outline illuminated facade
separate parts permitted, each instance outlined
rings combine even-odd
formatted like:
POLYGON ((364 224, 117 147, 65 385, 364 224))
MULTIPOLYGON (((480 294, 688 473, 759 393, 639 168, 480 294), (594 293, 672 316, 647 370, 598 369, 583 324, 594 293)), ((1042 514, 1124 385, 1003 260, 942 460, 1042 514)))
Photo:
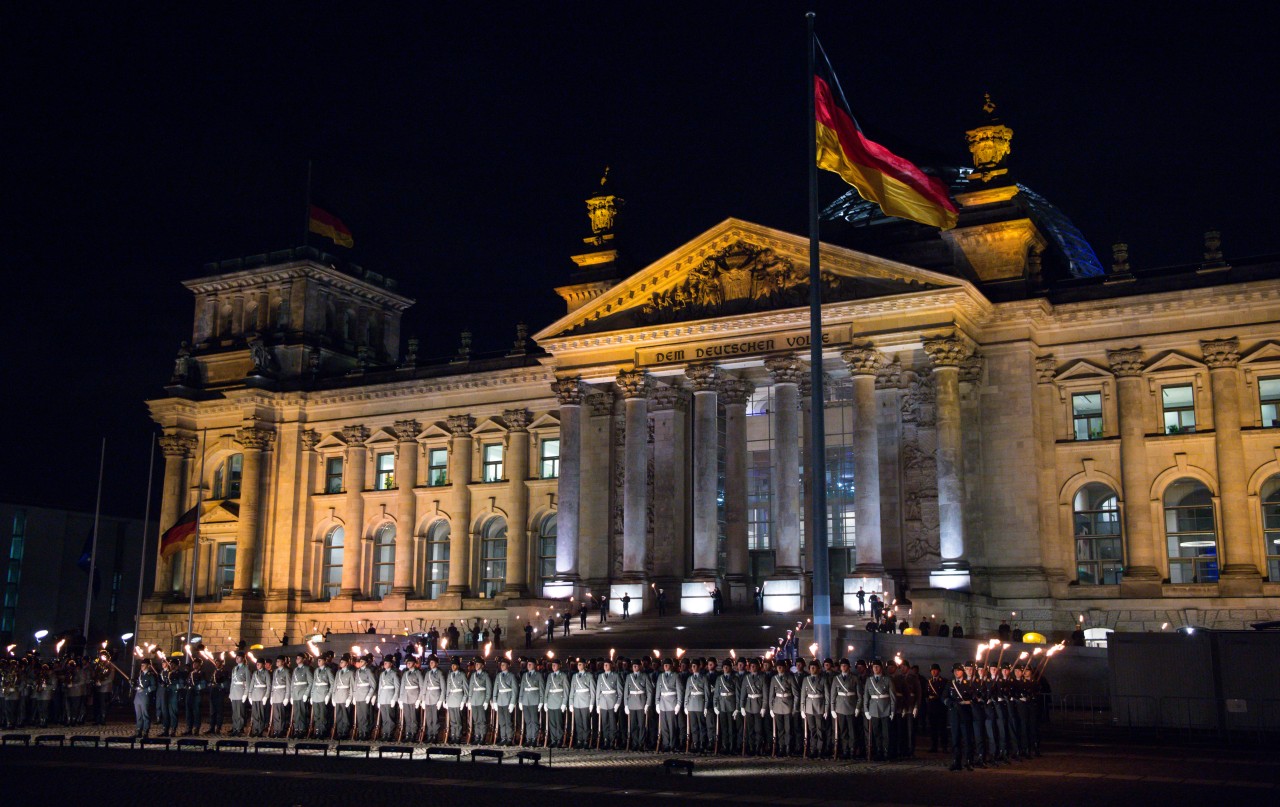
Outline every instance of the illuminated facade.
MULTIPOLYGON (((501 357, 477 358, 464 345, 450 362, 420 363, 414 339, 400 351, 399 316, 410 304, 386 279, 305 250, 221 265, 187 286, 197 298, 193 345, 180 353, 167 397, 149 402, 166 457, 162 524, 169 525, 204 492, 205 516, 196 584, 198 630, 252 640, 319 630, 413 629, 463 618, 512 619, 547 597, 630 594, 633 613, 648 606, 657 587, 684 613, 707 612, 715 585, 735 605, 746 606, 758 585, 770 610, 798 610, 808 594, 807 432, 808 240, 731 218, 636 272, 622 273, 614 237, 619 201, 604 181, 588 203, 591 230, 563 296, 568 313, 501 357)), ((1280 270, 1275 261, 1225 262, 1215 233, 1206 234, 1203 262, 1155 271, 1132 269, 1123 244, 1105 267, 1065 216, 1013 178, 1007 162, 1012 131, 994 119, 969 133, 976 168, 944 172, 961 206, 960 223, 949 233, 888 219, 851 193, 824 211, 823 272, 828 511, 834 603, 862 588, 912 600, 915 615, 991 627, 1015 610, 1024 629, 1068 630, 1083 613, 1091 624, 1132 630, 1186 623, 1229 628, 1280 616, 1280 270)), ((183 632, 192 558, 188 552, 157 564, 156 592, 144 609, 144 634, 160 640, 183 632)))

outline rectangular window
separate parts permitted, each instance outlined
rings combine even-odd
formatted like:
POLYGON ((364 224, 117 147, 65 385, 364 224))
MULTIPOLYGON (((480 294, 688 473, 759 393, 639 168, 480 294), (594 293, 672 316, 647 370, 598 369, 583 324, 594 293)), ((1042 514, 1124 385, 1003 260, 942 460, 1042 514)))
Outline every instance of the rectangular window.
POLYGON ((236 543, 229 542, 218 544, 217 549, 216 561, 217 559, 216 578, 219 597, 226 596, 232 593, 234 585, 234 580, 236 549, 236 543))
POLYGON ((495 482, 503 480, 504 476, 503 463, 503 446, 499 444, 491 444, 483 446, 483 482, 495 482))
POLYGON ((559 474, 559 463, 560 439, 547 439, 542 441, 540 450, 541 458, 541 478, 546 479, 557 478, 559 474))
POLYGON ((375 490, 389 490, 395 488, 395 456, 392 452, 377 453, 375 460, 376 464, 375 475, 375 490))
POLYGON ((448 451, 444 448, 433 448, 428 451, 428 486, 444 486, 448 484, 448 451))
POLYGON ((241 490, 241 482, 243 454, 234 454, 226 461, 226 483, 225 498, 230 499, 239 499, 241 490))
POLYGON ((539 536, 539 577, 544 586, 555 579, 556 572, 556 535, 547 536, 539 536))
POLYGON ((1103 426, 1101 396, 1100 392, 1072 394, 1072 412, 1074 428, 1074 436, 1076 440, 1087 440, 1100 439, 1103 435, 1103 426))
POLYGON ((1195 419, 1193 386, 1189 384, 1162 387, 1162 404, 1165 430, 1167 434, 1191 433, 1195 431, 1196 424, 1195 419))
POLYGON ((331 494, 341 493, 343 489, 343 460, 340 456, 326 459, 325 474, 325 482, 324 493, 331 494))
POLYGON ((763 550, 772 549, 771 533, 771 489, 772 473, 771 452, 766 449, 751 452, 751 465, 748 470, 748 549, 753 550, 763 550))
POLYGON ((435 529, 428 535, 427 552, 428 558, 426 596, 431 599, 437 599, 445 593, 448 585, 450 550, 448 529, 435 529))
POLYGON ((1260 379, 1258 383, 1261 403, 1261 421, 1264 428, 1280 427, 1280 378, 1260 379))

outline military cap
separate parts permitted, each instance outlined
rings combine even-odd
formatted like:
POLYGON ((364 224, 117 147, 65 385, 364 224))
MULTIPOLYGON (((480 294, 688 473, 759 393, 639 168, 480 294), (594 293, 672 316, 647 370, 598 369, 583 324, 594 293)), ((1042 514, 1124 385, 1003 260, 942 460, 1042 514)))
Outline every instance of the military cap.
POLYGON ((839 666, 849 666, 851 661, 847 658, 842 658, 838 661, 839 666))
POLYGON ((953 664, 952 669, 954 671, 959 670, 963 670, 965 664, 959 663, 961 662, 957 662, 953 664))
POLYGON ((823 664, 833 664, 835 663, 832 658, 828 657, 823 660, 823 664))
POLYGON ((428 656, 427 657, 427 661, 436 661, 438 662, 439 660, 436 654, 434 653, 433 653, 428 656))
POLYGON ((935 663, 930 666, 930 670, 932 671, 934 670, 941 671, 941 668, 939 664, 935 663))

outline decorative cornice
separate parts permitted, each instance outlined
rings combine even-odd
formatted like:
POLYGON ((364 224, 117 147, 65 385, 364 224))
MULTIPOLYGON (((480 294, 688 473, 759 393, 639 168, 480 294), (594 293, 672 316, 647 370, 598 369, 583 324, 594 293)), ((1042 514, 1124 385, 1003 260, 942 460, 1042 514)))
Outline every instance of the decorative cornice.
POLYGON ((875 376, 885 361, 884 356, 870 343, 855 345, 841 353, 841 357, 847 366, 851 376, 875 376))
POLYGON ((301 438, 304 451, 310 452, 315 451, 317 446, 321 439, 320 433, 313 429, 306 429, 301 432, 301 438))
POLYGON ((580 375, 555 379, 550 386, 558 401, 561 406, 581 406, 583 394, 580 375))
POLYGON ((399 441, 408 443, 416 441, 417 437, 421 430, 419 422, 412 419, 400 420, 394 422, 393 429, 399 441))
POLYGON ((1107 358, 1111 371, 1119 378, 1141 376, 1144 368, 1144 353, 1139 347, 1107 350, 1107 358))
POLYGON ((876 373, 876 389, 896 389, 902 387, 902 367, 898 357, 894 355, 893 360, 884 362, 878 369, 876 373))
POLYGON ((526 432, 531 419, 530 411, 522 407, 513 409, 504 410, 503 415, 503 419, 507 427, 509 432, 526 432))
POLYGON ((767 359, 763 364, 771 375, 775 384, 798 384, 808 376, 808 368, 805 363, 795 357, 780 356, 767 359))
POLYGON ((1052 353, 1035 358, 1035 370, 1038 384, 1053 384, 1055 375, 1056 360, 1052 353))
POLYGON ((650 385, 650 376, 643 370, 620 370, 616 378, 616 383, 624 398, 629 399, 644 398, 648 396, 650 385))
POLYGON ((414 300, 309 260, 301 260, 273 266, 242 270, 221 275, 211 276, 184 281, 183 285, 194 294, 201 295, 236 291, 259 290, 263 285, 305 278, 323 278, 329 287, 402 311, 410 307, 414 300))
POLYGON ((158 440, 164 457, 185 458, 191 457, 198 444, 197 438, 192 435, 169 434, 160 436, 158 440))
POLYGON ((976 350, 961 362, 960 367, 959 378, 960 382, 976 383, 980 381, 985 360, 986 359, 976 350))
POLYGON ((1201 349, 1205 364, 1212 370, 1219 369, 1231 369, 1237 367, 1241 358, 1238 338, 1233 337, 1219 339, 1201 340, 1201 349))
POLYGON ((754 386, 751 382, 736 376, 726 375, 721 378, 719 392, 720 400, 725 406, 734 405, 745 405, 749 400, 754 390, 754 386))
POLYGON ((235 439, 242 445, 245 450, 264 450, 271 441, 273 434, 270 430, 254 427, 244 427, 237 429, 235 439))
POLYGON ((923 342, 923 349, 929 356, 935 368, 952 367, 958 368, 972 354, 972 350, 966 342, 953 334, 925 338, 923 342))
POLYGON ((362 446, 368 439, 370 435, 370 430, 361 424, 343 426, 341 431, 343 441, 349 446, 357 445, 362 446))
POLYGON ((462 414, 460 415, 452 415, 447 417, 447 425, 450 432, 456 437, 470 437, 472 432, 475 428, 475 418, 468 414, 462 414))
POLYGON ((716 392, 723 377, 719 368, 711 364, 699 364, 687 367, 685 373, 690 382, 690 388, 695 392, 716 392))
POLYGON ((688 398, 685 392, 678 387, 665 385, 655 385, 649 398, 649 412, 674 411, 687 412, 688 404, 688 398))

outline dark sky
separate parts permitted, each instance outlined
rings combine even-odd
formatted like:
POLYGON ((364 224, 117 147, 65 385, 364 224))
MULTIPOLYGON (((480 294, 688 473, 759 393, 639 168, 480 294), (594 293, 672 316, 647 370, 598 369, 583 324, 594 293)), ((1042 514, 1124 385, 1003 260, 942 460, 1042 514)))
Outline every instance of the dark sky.
MULTIPOLYGON (((978 123, 982 92, 990 91, 1011 128, 1017 175, 1069 214, 1105 259, 1112 240, 1127 238, 1135 267, 1198 261, 1202 231, 1220 226, 1228 259, 1280 251, 1272 189, 1278 187, 1273 29, 1261 4, 1060 3, 862 3, 456 3, 453 10, 406 10, 366 3, 197 4, 8 4, 0 14, 0 64, 3 68, 3 251, 5 276, 0 383, 6 427, 0 499, 91 508, 100 438, 108 438, 107 512, 141 514, 150 429, 143 401, 158 394, 179 342, 189 337, 193 302, 178 281, 201 275, 202 263, 296 245, 301 239, 306 161, 315 160, 315 191, 355 231, 354 261, 395 278, 418 303, 407 316, 404 330, 423 339, 423 356, 450 355, 461 327, 472 326, 479 351, 506 348, 519 318, 536 330, 564 310, 551 288, 568 277, 568 255, 586 225, 582 201, 608 163, 623 197, 626 253, 641 266, 730 215, 801 233, 806 225, 804 10, 815 7, 821 37, 863 128, 875 139, 917 161, 968 164, 962 131, 978 123)), ((841 191, 838 178, 823 179, 824 203, 841 191)))

